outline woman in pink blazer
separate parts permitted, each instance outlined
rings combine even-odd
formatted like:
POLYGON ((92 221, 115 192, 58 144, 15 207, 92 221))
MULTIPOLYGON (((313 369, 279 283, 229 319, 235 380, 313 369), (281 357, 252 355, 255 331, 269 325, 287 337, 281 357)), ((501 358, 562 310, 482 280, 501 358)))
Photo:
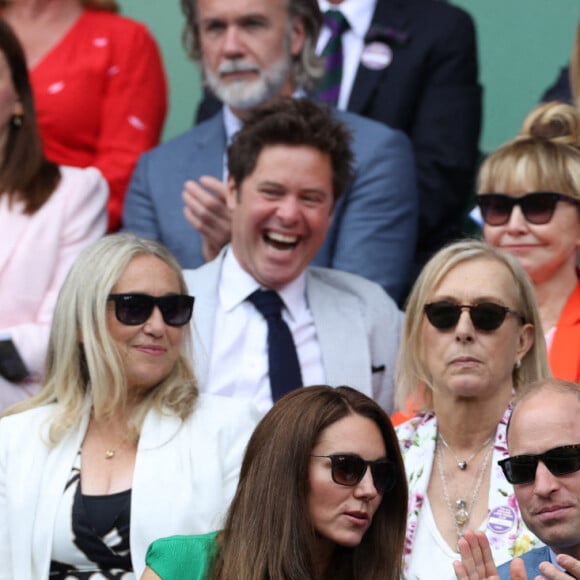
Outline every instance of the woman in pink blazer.
POLYGON ((109 188, 98 170, 93 168, 82 169, 60 167, 46 159, 43 155, 37 128, 31 90, 24 55, 16 38, 8 25, 0 20, 0 409, 37 391, 45 355, 51 318, 58 291, 72 263, 83 248, 103 235, 106 229, 106 207, 109 188), (22 360, 23 369, 15 368, 12 347, 22 360))

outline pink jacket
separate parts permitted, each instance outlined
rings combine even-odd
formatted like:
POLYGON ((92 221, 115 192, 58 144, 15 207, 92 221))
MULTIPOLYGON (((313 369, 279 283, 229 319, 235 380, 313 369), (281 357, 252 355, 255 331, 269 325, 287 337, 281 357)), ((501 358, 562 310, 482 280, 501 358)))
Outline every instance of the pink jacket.
MULTIPOLYGON (((33 215, 22 214, 23 202, 16 202, 9 207, 7 196, 0 196, 0 335, 10 334, 25 363, 32 373, 40 373, 43 367, 52 315, 59 290, 70 267, 82 249, 105 234, 107 222, 106 206, 108 197, 108 187, 100 172, 94 168, 81 169, 61 166, 62 176, 60 184, 44 205, 33 215)), ((0 410, 3 403, 2 399, 5 382, 0 381, 0 410)))

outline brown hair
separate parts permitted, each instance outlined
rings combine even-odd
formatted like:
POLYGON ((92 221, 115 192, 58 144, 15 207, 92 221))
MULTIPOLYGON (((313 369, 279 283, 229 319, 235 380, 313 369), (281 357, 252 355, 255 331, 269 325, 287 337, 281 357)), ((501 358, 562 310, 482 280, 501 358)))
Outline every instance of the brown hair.
POLYGON ((253 172, 261 152, 265 147, 273 145, 310 146, 330 156, 332 168, 334 202, 343 194, 353 175, 353 154, 351 148, 351 135, 347 127, 341 122, 333 118, 329 110, 320 106, 306 98, 279 97, 251 110, 243 127, 235 136, 228 150, 228 169, 238 189, 245 178, 253 172))
POLYGON ((32 93, 24 53, 16 36, 8 24, 0 17, 0 50, 3 54, 10 70, 12 83, 22 105, 23 115, 13 119, 9 124, 7 137, 0 166, 0 195, 8 195, 11 204, 16 199, 24 201, 24 213, 33 214, 45 203, 59 183, 61 177, 59 167, 45 159, 37 126, 32 93))
POLYGON ((119 12, 119 6, 116 0, 82 0, 83 7, 94 10, 102 11, 106 11, 115 13, 119 12))
MULTIPOLYGON (((289 19, 297 18, 302 21, 305 33, 305 43, 301 54, 294 58, 294 77, 299 85, 307 89, 312 89, 321 77, 324 71, 324 60, 316 54, 316 46, 323 19, 317 0, 282 0, 287 3, 289 19)), ((194 61, 202 60, 199 26, 196 0, 181 0, 181 5, 186 21, 182 36, 183 42, 187 52, 194 61)))
POLYGON ((559 102, 549 102, 537 107, 528 114, 518 135, 493 153, 484 161, 479 171, 478 184, 478 193, 486 193, 505 192, 513 188, 528 188, 558 192, 576 198, 580 198, 580 111, 573 106, 559 102))
POLYGON ((316 534, 307 514, 308 479, 310 455, 322 432, 328 427, 348 415, 355 414, 371 419, 378 427, 384 439, 388 459, 396 464, 397 479, 394 489, 385 494, 369 528, 359 545, 354 548, 336 548, 326 577, 335 580, 396 580, 400 579, 407 510, 407 486, 404 468, 395 432, 385 412, 369 397, 349 387, 316 386, 303 388, 292 392, 279 401, 261 421, 250 439, 242 465, 240 479, 219 544, 211 576, 212 580, 244 580, 285 579, 306 580, 314 578, 313 566, 316 534))

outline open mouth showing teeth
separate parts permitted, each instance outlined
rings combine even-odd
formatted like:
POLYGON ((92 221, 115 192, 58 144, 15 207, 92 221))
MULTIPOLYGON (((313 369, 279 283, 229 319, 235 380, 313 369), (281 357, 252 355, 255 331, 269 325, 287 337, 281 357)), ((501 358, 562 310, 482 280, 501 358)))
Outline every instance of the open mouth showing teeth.
POLYGON ((295 248, 298 243, 298 238, 295 236, 291 236, 278 233, 274 232, 266 232, 263 236, 264 241, 269 245, 279 250, 291 250, 295 248))

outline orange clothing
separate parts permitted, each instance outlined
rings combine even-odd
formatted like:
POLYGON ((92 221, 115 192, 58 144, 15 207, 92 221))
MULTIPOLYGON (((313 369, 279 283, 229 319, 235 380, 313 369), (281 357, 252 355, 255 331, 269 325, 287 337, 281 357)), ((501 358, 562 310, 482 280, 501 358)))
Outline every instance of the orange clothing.
POLYGON ((40 132, 46 156, 58 164, 82 167, 93 166, 99 169, 109 184, 110 194, 108 206, 109 230, 117 230, 120 225, 124 198, 130 176, 140 154, 158 143, 167 109, 167 90, 165 74, 157 45, 144 25, 113 13, 85 10, 56 46, 30 71, 40 132))
POLYGON ((580 280, 569 298, 560 316, 549 352, 548 358, 553 375, 557 378, 575 382, 580 381, 580 280))

